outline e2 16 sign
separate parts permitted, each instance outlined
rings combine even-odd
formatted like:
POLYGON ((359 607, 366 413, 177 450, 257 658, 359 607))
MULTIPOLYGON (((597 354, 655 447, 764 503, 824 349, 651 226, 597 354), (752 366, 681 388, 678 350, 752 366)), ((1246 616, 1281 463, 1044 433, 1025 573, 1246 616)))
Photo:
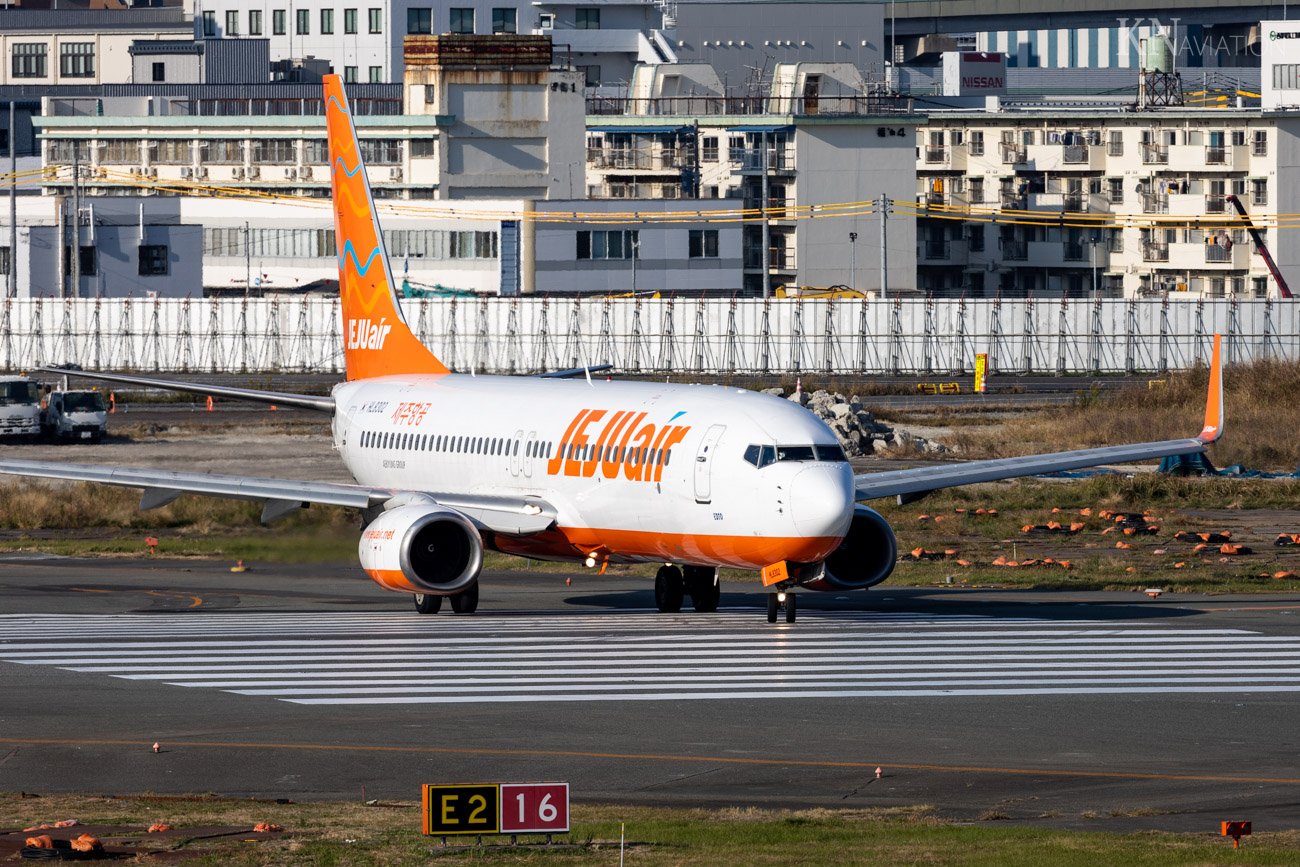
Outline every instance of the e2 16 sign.
POLYGON ((563 833, 569 831, 569 791, 567 783, 541 782, 529 783, 427 785, 422 786, 423 833, 432 836, 536 833, 563 833))

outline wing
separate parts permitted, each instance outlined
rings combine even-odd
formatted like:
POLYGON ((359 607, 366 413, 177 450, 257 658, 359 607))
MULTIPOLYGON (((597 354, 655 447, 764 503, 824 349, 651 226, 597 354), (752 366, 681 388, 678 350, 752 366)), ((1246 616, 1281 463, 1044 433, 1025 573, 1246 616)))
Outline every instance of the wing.
POLYGON ((485 529, 514 536, 539 532, 551 526, 556 518, 555 509, 543 500, 532 498, 416 491, 334 483, 229 475, 37 461, 0 460, 0 474, 97 483, 143 489, 141 509, 162 507, 183 494, 196 494, 264 502, 262 521, 269 522, 311 503, 335 505, 361 509, 380 506, 395 498, 426 497, 445 507, 461 512, 485 529))
POLYGON ((902 470, 856 475, 855 480, 856 496, 859 500, 896 496, 902 501, 914 500, 933 490, 962 485, 1111 464, 1132 462, 1168 456, 1201 453, 1222 435, 1224 424, 1220 336, 1215 334, 1204 425, 1200 434, 1192 438, 1122 445, 999 459, 953 463, 902 470))
POLYGON ((51 373, 152 388, 254 401, 326 412, 333 412, 335 405, 332 397, 287 393, 145 377, 74 370, 55 367, 41 367, 41 371, 51 373))

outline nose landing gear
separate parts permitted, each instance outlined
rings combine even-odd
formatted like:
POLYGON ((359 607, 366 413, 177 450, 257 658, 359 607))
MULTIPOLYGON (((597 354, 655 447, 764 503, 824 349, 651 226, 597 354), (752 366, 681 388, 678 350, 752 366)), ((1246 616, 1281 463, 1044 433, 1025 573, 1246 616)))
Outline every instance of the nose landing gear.
POLYGON ((783 606, 785 611, 785 622, 790 623, 796 622, 797 609, 796 594, 783 591, 773 591, 768 594, 767 603, 767 619, 769 623, 777 623, 778 613, 783 606))

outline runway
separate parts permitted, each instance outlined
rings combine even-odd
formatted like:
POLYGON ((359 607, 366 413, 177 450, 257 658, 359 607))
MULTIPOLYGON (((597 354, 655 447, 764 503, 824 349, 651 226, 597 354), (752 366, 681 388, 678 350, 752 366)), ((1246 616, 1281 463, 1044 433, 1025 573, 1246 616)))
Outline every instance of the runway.
POLYGON ((796 625, 771 627, 749 614, 733 613, 706 618, 627 612, 616 615, 532 615, 498 613, 479 618, 429 618, 411 614, 342 614, 80 615, 0 616, 0 661, 272 699, 303 705, 343 705, 772 700, 944 696, 1096 695, 1300 691, 1300 636, 1269 636, 1240 629, 1099 628, 1096 621, 968 616, 813 612, 796 625))
POLYGON ((473 617, 415 615, 405 598, 377 590, 348 566, 266 566, 238 576, 210 561, 0 559, 0 784, 7 790, 190 793, 293 798, 416 798, 420 783, 544 779, 569 781, 576 801, 707 806, 871 807, 930 804, 943 816, 974 820, 986 815, 1071 827, 1214 830, 1221 818, 1251 818, 1259 830, 1296 826, 1300 762, 1294 723, 1300 716, 1300 597, 1145 597, 1136 594, 945 591, 887 587, 868 594, 803 594, 798 623, 769 625, 756 587, 726 585, 719 615, 655 614, 647 581, 609 576, 511 573, 485 574, 481 612, 473 617))

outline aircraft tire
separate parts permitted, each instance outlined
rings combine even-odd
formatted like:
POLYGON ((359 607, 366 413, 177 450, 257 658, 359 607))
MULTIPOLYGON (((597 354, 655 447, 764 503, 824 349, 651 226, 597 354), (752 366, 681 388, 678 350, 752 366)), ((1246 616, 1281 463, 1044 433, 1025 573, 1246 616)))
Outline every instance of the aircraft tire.
POLYGON ((413 598, 415 610, 421 614, 436 614, 441 609, 443 598, 441 595, 431 594, 414 594, 413 598))
POLYGON ((681 570, 674 566, 663 566, 658 570, 655 580, 655 600, 657 609, 661 613, 679 613, 683 604, 685 588, 681 570))
POLYGON ((450 596, 451 607, 455 614, 473 614, 477 610, 479 599, 479 588, 476 581, 463 591, 450 596))
POLYGON ((707 567, 687 567, 683 570, 686 589, 692 599, 692 606, 696 612, 709 613, 716 612, 719 606, 720 598, 720 586, 715 569, 707 567))
POLYGON ((769 623, 777 623, 779 604, 778 595, 774 592, 767 595, 767 619, 769 623))
POLYGON ((797 595, 793 593, 787 593, 785 603, 785 619, 786 623, 796 623, 797 604, 796 603, 797 595))

